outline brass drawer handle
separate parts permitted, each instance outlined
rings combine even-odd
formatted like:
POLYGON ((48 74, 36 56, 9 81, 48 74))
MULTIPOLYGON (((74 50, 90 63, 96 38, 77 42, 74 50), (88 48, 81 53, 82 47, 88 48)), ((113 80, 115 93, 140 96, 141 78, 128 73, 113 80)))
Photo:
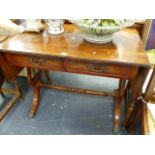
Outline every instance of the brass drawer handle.
POLYGON ((44 59, 36 58, 30 58, 30 63, 33 64, 36 68, 44 64, 45 62, 45 60, 44 59))
POLYGON ((103 66, 94 66, 93 64, 91 65, 90 66, 90 70, 97 73, 102 73, 104 70, 105 72, 106 66, 101 65, 103 66))

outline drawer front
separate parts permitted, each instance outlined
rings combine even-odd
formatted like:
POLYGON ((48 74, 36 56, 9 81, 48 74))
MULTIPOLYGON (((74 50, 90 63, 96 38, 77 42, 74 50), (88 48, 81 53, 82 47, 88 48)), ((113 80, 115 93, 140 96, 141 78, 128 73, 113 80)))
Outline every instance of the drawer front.
POLYGON ((127 66, 115 65, 99 63, 93 63, 77 61, 69 60, 68 63, 68 69, 69 71, 78 72, 89 73, 87 74, 102 75, 100 76, 107 74, 107 75, 111 75, 116 76, 114 75, 121 76, 128 76, 129 68, 127 66))
POLYGON ((27 56, 23 55, 13 54, 12 56, 11 54, 11 59, 9 58, 12 62, 10 62, 17 66, 31 67, 35 68, 48 69, 58 70, 56 69, 60 70, 63 70, 64 68, 64 64, 63 59, 57 58, 46 58, 35 56, 37 57, 31 56, 27 56))

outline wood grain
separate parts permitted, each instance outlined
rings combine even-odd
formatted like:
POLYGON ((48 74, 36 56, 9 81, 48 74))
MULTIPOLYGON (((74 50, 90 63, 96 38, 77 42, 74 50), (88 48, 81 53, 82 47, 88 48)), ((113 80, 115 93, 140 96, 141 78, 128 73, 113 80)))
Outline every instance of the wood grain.
POLYGON ((91 60, 112 63, 119 63, 137 65, 148 65, 148 60, 146 56, 143 44, 138 33, 136 29, 132 29, 130 28, 122 30, 114 34, 113 38, 113 42, 101 45, 94 45, 82 40, 83 39, 79 32, 78 28, 71 24, 66 24, 64 33, 60 35, 50 35, 45 31, 39 34, 31 33, 25 33, 18 35, 3 42, 0 46, 0 50, 7 52, 18 53, 47 56, 50 57, 50 56, 63 57, 78 59, 91 60))
POLYGON ((30 117, 33 117, 37 110, 39 105, 40 89, 41 87, 85 93, 89 93, 98 95, 115 96, 114 125, 114 131, 118 132, 119 123, 121 111, 121 102, 124 95, 125 90, 125 86, 126 80, 130 80, 131 82, 132 99, 128 110, 127 111, 123 126, 125 127, 135 106, 137 97, 140 95, 140 91, 142 87, 142 84, 148 69, 150 66, 144 47, 137 30, 132 28, 124 29, 118 32, 113 35, 113 41, 109 43, 101 45, 91 44, 83 40, 78 28, 71 24, 65 24, 65 32, 60 35, 50 35, 45 31, 39 34, 33 33, 25 33, 18 35, 3 42, 0 46, 0 50, 3 56, 10 65, 20 67, 27 67, 28 75, 28 80, 30 84, 34 87, 34 96, 30 117), (111 77, 120 79, 120 84, 117 93, 113 93, 97 92, 89 90, 83 89, 79 89, 67 87, 50 85, 47 83, 42 82, 40 73, 47 70, 52 70, 75 73, 82 74, 86 74, 90 75, 111 77), (40 72, 33 79, 31 76, 31 70, 36 69, 40 72))

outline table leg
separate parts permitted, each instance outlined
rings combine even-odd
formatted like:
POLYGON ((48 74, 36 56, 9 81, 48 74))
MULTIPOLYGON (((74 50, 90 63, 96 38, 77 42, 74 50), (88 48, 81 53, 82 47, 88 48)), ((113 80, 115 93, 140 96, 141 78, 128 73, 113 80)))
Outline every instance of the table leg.
POLYGON ((128 123, 126 127, 127 131, 131 134, 135 134, 136 128, 136 127, 138 123, 142 117, 142 107, 143 103, 141 99, 140 99, 136 101, 136 105, 135 106, 133 114, 132 112, 132 117, 130 118, 132 118, 128 123))
POLYGON ((118 133, 119 129, 119 122, 120 118, 121 108, 122 99, 124 95, 125 91, 125 87, 126 81, 125 79, 121 79, 119 82, 118 96, 116 97, 115 102, 114 117, 114 133, 118 133))
POLYGON ((128 124, 128 120, 129 121, 132 114, 134 110, 135 105, 138 97, 140 96, 142 92, 142 88, 147 75, 149 70, 149 68, 147 68, 141 67, 138 72, 137 77, 133 80, 131 80, 131 99, 128 107, 127 110, 124 121, 123 122, 123 128, 126 128, 128 124))
MULTIPOLYGON (((130 97, 130 81, 128 81, 126 87, 125 94, 124 95, 125 99, 125 103, 129 103, 130 97)), ((126 106, 127 106, 127 105, 126 104, 126 106)))
POLYGON ((32 74, 32 70, 35 71, 33 69, 29 68, 25 68, 27 69, 27 79, 29 84, 33 86, 35 86, 38 81, 40 78, 41 71, 39 70, 33 77, 32 74))
POLYGON ((39 104, 40 88, 39 83, 38 81, 36 85, 34 88, 34 96, 32 106, 32 108, 29 114, 30 119, 31 118, 34 117, 35 114, 38 108, 39 104))
POLYGON ((35 78, 35 80, 30 78, 30 81, 34 88, 34 96, 32 106, 32 108, 29 114, 29 117, 32 118, 33 118, 35 114, 37 111, 39 104, 40 91, 41 77, 41 73, 43 72, 39 71, 38 70, 37 77, 37 81, 35 78))
POLYGON ((19 93, 21 99, 23 100, 23 92, 18 82, 17 81, 16 79, 14 82, 15 84, 15 88, 18 93, 19 93))
POLYGON ((48 82, 52 83, 52 81, 49 74, 49 71, 45 70, 44 73, 46 78, 48 82))
POLYGON ((0 122, 12 108, 18 100, 19 99, 22 97, 22 92, 20 87, 17 82, 18 81, 13 82, 15 83, 15 89, 8 89, 2 88, 1 91, 5 93, 9 93, 14 94, 13 98, 8 102, 0 113, 0 122))

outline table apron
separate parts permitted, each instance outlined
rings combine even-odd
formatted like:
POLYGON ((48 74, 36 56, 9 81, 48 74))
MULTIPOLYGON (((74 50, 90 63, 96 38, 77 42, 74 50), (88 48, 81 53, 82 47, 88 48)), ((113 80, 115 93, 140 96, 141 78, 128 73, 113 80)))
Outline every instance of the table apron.
POLYGON ((25 67, 43 70, 48 70, 61 71, 65 72, 82 74, 98 76, 115 78, 132 80, 134 79, 136 74, 137 74, 138 68, 137 66, 133 66, 125 64, 114 64, 97 61, 85 60, 78 60, 66 58, 50 57, 45 57, 20 54, 16 54, 4 53, 4 55, 9 63, 12 65, 19 67, 25 67))

